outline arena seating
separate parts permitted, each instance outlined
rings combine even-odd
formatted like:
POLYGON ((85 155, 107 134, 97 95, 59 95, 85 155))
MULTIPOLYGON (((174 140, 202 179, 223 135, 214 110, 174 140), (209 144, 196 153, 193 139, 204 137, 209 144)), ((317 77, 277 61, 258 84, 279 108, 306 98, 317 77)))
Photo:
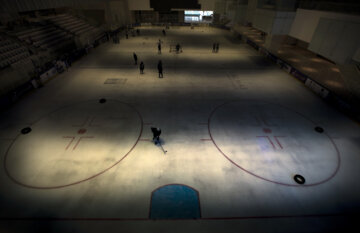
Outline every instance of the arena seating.
POLYGON ((95 35, 95 36, 100 34, 103 33, 100 29, 93 26, 89 24, 83 20, 68 14, 63 14, 59 15, 53 16, 49 18, 55 25, 57 25, 65 30, 70 32, 77 36, 80 36, 88 34, 95 35))
POLYGON ((30 56, 29 52, 27 48, 16 41, 3 35, 1 36, 0 37, 0 67, 1 69, 18 62, 29 57, 30 56))
POLYGON ((48 49, 55 50, 62 46, 64 43, 68 42, 72 39, 72 35, 55 27, 51 25, 46 26, 36 27, 29 29, 21 30, 15 33, 15 37, 16 36, 21 40, 31 45, 35 46, 36 48, 40 48, 46 50, 48 49))

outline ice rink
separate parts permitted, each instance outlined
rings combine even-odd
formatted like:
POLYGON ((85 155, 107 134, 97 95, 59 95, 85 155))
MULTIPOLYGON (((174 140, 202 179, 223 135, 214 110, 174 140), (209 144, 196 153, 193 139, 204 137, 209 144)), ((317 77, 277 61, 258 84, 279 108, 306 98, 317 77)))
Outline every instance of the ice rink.
POLYGON ((360 125, 326 103, 304 85, 247 45, 232 37, 228 31, 206 27, 191 29, 187 27, 171 28, 164 37, 160 28, 141 27, 139 36, 120 39, 120 44, 106 43, 90 51, 88 55, 73 64, 71 68, 48 82, 45 86, 27 95, 0 116, 0 147, 2 167, 0 175, 0 229, 4 232, 345 232, 355 227, 360 230, 357 221, 360 211, 360 125), (163 149, 153 143, 150 127, 160 127, 163 149), (133 51, 145 65, 145 73, 140 75, 138 65, 134 65, 133 51), (160 59, 163 64, 164 78, 158 78, 157 64, 160 59), (170 46, 180 43, 183 53, 169 52, 170 46), (299 184, 293 179, 297 173, 304 178, 305 184, 299 184), (220 42, 219 53, 212 53, 213 42, 220 42), (158 55, 157 44, 160 38, 162 42, 162 53, 158 55), (28 127, 32 131, 22 135, 21 130, 28 127))

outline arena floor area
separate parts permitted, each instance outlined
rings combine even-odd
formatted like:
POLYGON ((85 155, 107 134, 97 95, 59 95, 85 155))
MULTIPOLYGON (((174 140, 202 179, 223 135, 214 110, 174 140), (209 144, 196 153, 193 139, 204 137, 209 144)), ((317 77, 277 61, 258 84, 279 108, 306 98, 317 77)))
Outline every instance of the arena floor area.
POLYGON ((0 232, 239 232, 344 232, 359 229, 360 187, 360 125, 326 103, 294 78, 248 46, 233 38, 229 32, 208 27, 192 29, 185 27, 168 30, 166 37, 161 34, 162 28, 142 27, 139 36, 120 39, 120 45, 109 42, 94 49, 85 57, 41 88, 29 94, 0 116, 0 151, 2 166, 0 174, 0 232), (162 147, 153 144, 150 127, 160 127, 162 147), (134 65, 133 52, 138 55, 138 63, 145 62, 145 73, 140 74, 138 65, 134 65), (158 79, 157 64, 160 59, 163 63, 164 77, 158 79), (182 53, 169 52, 169 47, 178 43, 182 46, 182 53), (220 42, 219 53, 212 52, 213 42, 220 42), (162 53, 158 55, 157 42, 162 40, 162 53), (294 181, 294 175, 301 175, 300 184, 294 181))

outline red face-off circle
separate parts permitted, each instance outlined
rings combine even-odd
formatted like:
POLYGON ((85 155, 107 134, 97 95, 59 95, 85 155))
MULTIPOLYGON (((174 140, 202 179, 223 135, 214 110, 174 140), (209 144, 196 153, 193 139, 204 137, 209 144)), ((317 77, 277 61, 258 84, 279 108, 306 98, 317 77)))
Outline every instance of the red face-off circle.
POLYGON ((336 145, 330 136, 325 133, 320 134, 314 130, 315 122, 300 113, 280 105, 265 102, 239 101, 232 101, 223 104, 215 108, 208 119, 208 128, 210 136, 215 146, 221 154, 233 164, 244 171, 256 177, 269 182, 289 186, 300 186, 292 180, 295 174, 302 174, 306 179, 308 183, 301 186, 312 186, 321 184, 326 182, 333 178, 338 172, 340 165, 340 153, 336 145))
POLYGON ((61 108, 44 116, 29 127, 35 129, 28 135, 19 134, 8 148, 3 161, 6 174, 15 183, 25 187, 39 189, 56 189, 78 184, 92 179, 106 172, 126 158, 136 146, 142 134, 143 122, 140 113, 131 105, 115 100, 108 100, 106 105, 99 105, 94 101, 85 101, 61 108), (83 127, 74 128, 74 123, 85 122, 83 127), (96 118, 98 125, 93 125, 92 121, 96 118), (47 133, 51 127, 56 133, 47 133), (30 145, 33 150, 25 150, 30 145), (129 140, 120 141, 126 136, 129 140), (119 130, 114 131, 114 127, 119 130))

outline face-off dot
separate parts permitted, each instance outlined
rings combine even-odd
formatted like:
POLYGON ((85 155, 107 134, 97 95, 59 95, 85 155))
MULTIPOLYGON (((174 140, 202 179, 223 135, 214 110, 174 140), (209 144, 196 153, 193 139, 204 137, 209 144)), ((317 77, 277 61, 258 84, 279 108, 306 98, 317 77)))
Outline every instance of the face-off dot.
POLYGON ((316 132, 321 133, 325 132, 323 131, 325 130, 321 127, 318 126, 314 128, 316 132))
POLYGON ((304 184, 305 182, 305 178, 302 176, 298 174, 297 173, 294 177, 295 182, 299 184, 304 184))
POLYGON ((33 130, 29 127, 25 127, 27 128, 23 128, 21 131, 22 134, 27 134, 31 132, 33 130))
POLYGON ((263 128, 263 132, 266 133, 272 133, 272 130, 268 128, 263 128))
POLYGON ((88 131, 85 129, 79 129, 78 132, 78 134, 84 134, 88 131))

